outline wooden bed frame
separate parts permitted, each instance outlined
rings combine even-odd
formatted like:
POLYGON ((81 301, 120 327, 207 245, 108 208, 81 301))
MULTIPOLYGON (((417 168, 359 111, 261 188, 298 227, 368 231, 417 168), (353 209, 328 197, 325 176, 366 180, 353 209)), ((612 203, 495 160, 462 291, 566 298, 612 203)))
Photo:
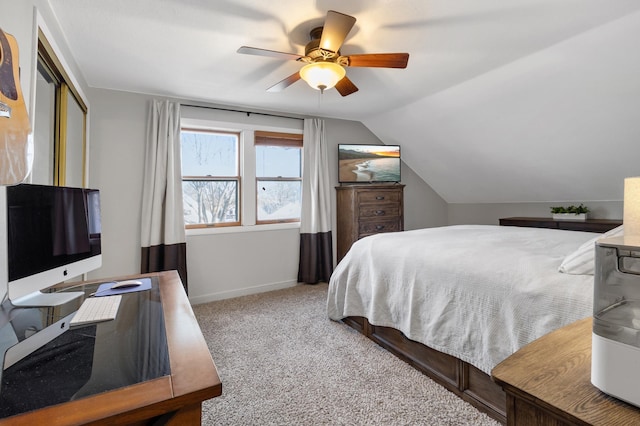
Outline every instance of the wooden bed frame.
MULTIPOLYGON (((505 393, 499 385, 492 380, 491 376, 466 362, 407 338, 403 333, 393 328, 376 326, 369 323, 365 317, 347 317, 341 321, 363 334, 398 357, 402 359, 475 407, 503 424, 507 424, 506 417, 507 404, 505 393)), ((501 225, 546 228, 559 228, 577 231, 598 232, 603 233, 622 224, 619 220, 589 220, 582 222, 571 222, 568 228, 558 225, 560 221, 536 218, 508 218, 499 220, 501 225)))
POLYGON ((392 328, 371 325, 365 317, 347 317, 341 321, 363 334, 384 348, 405 361, 481 411, 500 422, 506 425, 506 395, 502 388, 492 380, 490 376, 470 364, 455 357, 441 352, 405 337, 403 333, 392 328))

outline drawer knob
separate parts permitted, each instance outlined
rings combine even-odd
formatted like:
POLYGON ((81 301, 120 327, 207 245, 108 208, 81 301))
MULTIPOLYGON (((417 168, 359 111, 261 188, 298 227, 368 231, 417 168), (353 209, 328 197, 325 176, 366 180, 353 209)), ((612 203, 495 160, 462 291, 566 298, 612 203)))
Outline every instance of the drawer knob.
POLYGON ((384 200, 385 198, 385 196, 379 195, 377 197, 376 195, 376 200, 384 200))
POLYGON ((385 228, 385 226, 383 225, 376 225, 376 230, 380 231, 381 230, 385 228))
POLYGON ((380 216, 381 216, 385 215, 385 211, 383 210, 377 210, 376 212, 375 210, 375 215, 380 216))

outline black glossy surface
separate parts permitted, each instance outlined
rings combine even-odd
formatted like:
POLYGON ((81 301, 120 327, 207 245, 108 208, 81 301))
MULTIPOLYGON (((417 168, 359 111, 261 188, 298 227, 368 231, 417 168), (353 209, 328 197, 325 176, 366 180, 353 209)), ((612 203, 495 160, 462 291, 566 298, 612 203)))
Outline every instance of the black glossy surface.
MULTIPOLYGON (((138 383, 170 374, 169 358, 160 296, 157 282, 154 277, 151 290, 124 294, 115 320, 72 328, 8 368, 2 374, 2 384, 0 390, 0 417, 5 417, 59 403, 138 383)), ((22 342, 36 331, 41 330, 76 310, 82 301, 78 300, 56 308, 15 308, 4 301, 0 318, 0 350, 4 353, 13 343, 22 342)), ((98 284, 81 287, 87 296, 96 290, 98 284)), ((78 287, 69 290, 78 291, 78 287)))

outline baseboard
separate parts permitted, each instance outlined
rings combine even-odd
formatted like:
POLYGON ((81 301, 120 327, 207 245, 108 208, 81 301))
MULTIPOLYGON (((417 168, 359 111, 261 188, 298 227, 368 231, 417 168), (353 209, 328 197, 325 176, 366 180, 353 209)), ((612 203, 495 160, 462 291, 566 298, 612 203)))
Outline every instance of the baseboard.
POLYGON ((221 300, 243 296, 262 293, 270 291, 293 287, 297 285, 298 281, 284 281, 286 282, 271 283, 257 286, 249 287, 227 291, 212 293, 195 297, 189 297, 189 301, 193 305, 201 304, 219 300, 221 300))

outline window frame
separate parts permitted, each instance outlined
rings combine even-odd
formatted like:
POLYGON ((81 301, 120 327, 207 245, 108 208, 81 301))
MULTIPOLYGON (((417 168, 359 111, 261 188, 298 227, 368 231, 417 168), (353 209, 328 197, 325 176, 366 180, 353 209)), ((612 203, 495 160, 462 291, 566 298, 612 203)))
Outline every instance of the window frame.
MULTIPOLYGON (((300 149, 300 177, 274 177, 268 176, 258 177, 256 170, 255 183, 255 219, 257 225, 281 223, 300 223, 301 217, 295 218, 284 219, 262 220, 258 220, 258 194, 259 182, 300 182, 302 192, 303 166, 303 135, 298 133, 275 132, 259 130, 254 130, 254 147, 263 146, 296 147, 300 149)), ((254 153, 254 155, 254 162, 258 159, 254 153)))
POLYGON ((214 107, 181 104, 180 122, 181 128, 189 128, 197 130, 212 130, 240 132, 241 136, 240 149, 240 156, 242 187, 241 201, 242 205, 242 223, 238 226, 210 227, 185 229, 187 236, 198 236, 273 231, 288 229, 300 229, 300 222, 275 223, 257 225, 255 221, 255 175, 256 169, 255 158, 254 131, 265 131, 304 134, 303 122, 301 118, 275 116, 234 110, 221 109, 214 107))
MULTIPOLYGON (((242 202, 243 197, 241 160, 242 154, 242 131, 222 130, 214 128, 200 128, 188 126, 181 126, 180 132, 205 133, 214 134, 235 135, 237 140, 236 159, 236 166, 237 176, 214 176, 210 175, 202 176, 186 176, 181 172, 181 180, 183 184, 186 181, 216 181, 220 182, 231 181, 235 181, 237 186, 237 201, 236 210, 237 221, 231 222, 209 223, 185 224, 185 229, 196 229, 241 226, 242 222, 243 203, 242 202)), ((184 201, 183 203, 183 216, 184 214, 184 201)))

